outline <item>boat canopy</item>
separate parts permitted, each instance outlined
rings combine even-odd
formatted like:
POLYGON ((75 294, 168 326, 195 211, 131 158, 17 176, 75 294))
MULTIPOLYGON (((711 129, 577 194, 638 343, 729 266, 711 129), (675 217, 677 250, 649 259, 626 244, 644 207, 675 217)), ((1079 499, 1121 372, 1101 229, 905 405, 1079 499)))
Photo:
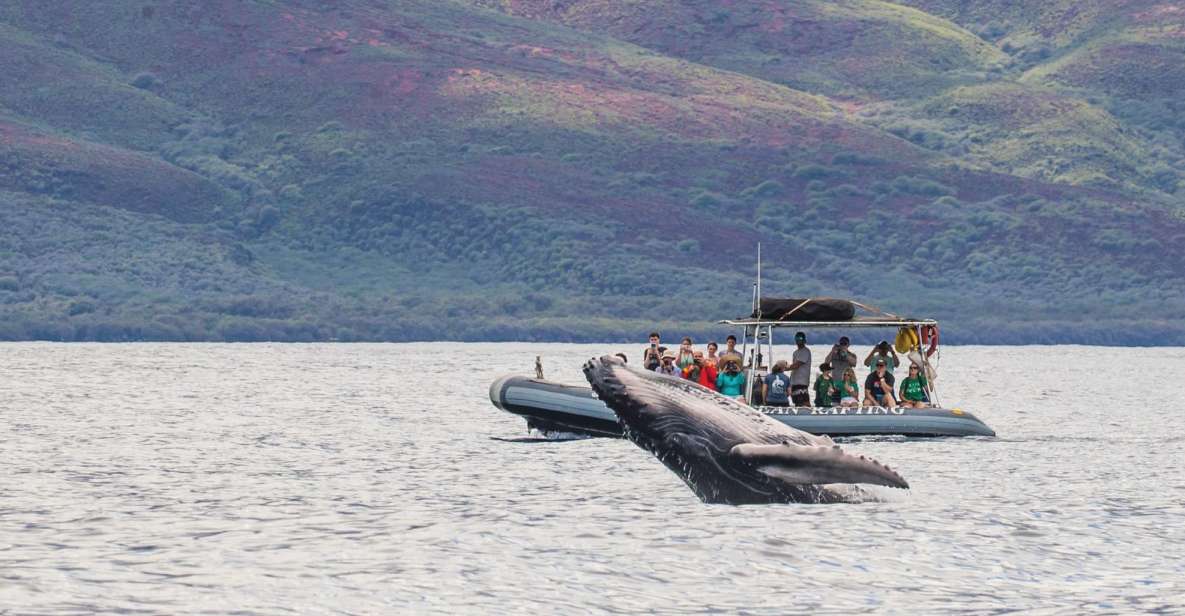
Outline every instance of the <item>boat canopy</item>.
POLYGON ((938 324, 935 320, 904 317, 853 300, 822 297, 798 298, 779 298, 759 297, 755 295, 753 313, 747 317, 720 321, 720 324, 742 327, 850 328, 887 327, 904 327, 915 328, 938 324), (857 308, 868 314, 856 315, 857 308))
POLYGON ((741 327, 769 327, 780 328, 784 327, 803 328, 864 328, 887 327, 918 327, 930 325, 937 325, 937 321, 933 319, 918 319, 884 316, 857 316, 850 320, 840 321, 802 321, 755 319, 751 318, 719 321, 718 324, 741 327))

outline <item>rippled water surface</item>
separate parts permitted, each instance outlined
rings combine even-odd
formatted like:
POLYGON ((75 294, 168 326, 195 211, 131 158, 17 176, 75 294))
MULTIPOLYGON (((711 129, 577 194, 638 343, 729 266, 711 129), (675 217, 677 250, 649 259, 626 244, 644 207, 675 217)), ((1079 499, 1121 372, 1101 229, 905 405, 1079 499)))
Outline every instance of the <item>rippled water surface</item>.
POLYGON ((1185 350, 1072 347, 954 347, 945 349, 940 380, 945 402, 973 411, 1001 434, 995 439, 865 440, 844 445, 897 467, 913 486, 910 492, 884 490, 885 502, 846 505, 710 506, 701 504, 676 476, 626 440, 520 443, 492 439, 525 436, 524 422, 489 405, 486 387, 497 374, 528 371, 541 354, 550 378, 579 384, 581 360, 618 347, 531 344, 295 345, 110 345, 6 344, 0 352, 0 612, 281 613, 671 611, 782 613, 797 611, 996 612, 1013 610, 1185 613, 1185 431, 1180 388, 1185 376, 1185 350))

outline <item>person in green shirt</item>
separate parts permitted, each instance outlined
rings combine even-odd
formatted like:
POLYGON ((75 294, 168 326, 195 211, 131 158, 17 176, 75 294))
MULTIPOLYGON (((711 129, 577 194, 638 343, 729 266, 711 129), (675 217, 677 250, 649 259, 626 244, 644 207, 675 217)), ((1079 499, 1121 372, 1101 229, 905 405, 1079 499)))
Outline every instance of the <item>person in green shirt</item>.
POLYGON ((731 397, 744 397, 744 392, 745 376, 740 370, 738 362, 730 360, 725 362, 725 370, 718 375, 716 383, 718 392, 723 395, 731 397))
POLYGON ((900 394, 901 406, 915 408, 924 408, 928 406, 927 383, 924 375, 921 374, 919 368, 916 364, 912 364, 909 369, 909 376, 901 381, 900 388, 900 394))
POLYGON ((835 395, 837 391, 832 378, 832 370, 830 364, 824 362, 819 368, 821 373, 816 379, 814 387, 815 393, 815 400, 814 402, 816 407, 831 407, 835 402, 835 395))
POLYGON ((840 400, 840 405, 844 407, 854 407, 859 406, 859 386, 856 378, 854 369, 849 367, 844 370, 842 379, 835 384, 840 400))

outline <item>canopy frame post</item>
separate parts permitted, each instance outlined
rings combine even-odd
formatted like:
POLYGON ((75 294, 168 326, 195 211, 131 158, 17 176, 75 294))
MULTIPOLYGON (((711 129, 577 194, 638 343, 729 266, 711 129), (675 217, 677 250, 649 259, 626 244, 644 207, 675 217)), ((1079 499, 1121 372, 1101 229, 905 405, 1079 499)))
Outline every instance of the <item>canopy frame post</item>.
POLYGON ((917 348, 921 361, 919 368, 920 375, 925 379, 926 386, 924 390, 929 404, 936 407, 938 406, 935 388, 929 376, 931 372, 929 362, 922 345, 922 334, 923 326, 919 324, 915 329, 918 341, 917 348))
POLYGON ((758 353, 759 345, 759 336, 760 326, 753 327, 745 327, 746 339, 750 330, 752 331, 754 346, 754 350, 745 354, 746 361, 748 362, 747 367, 742 365, 742 373, 747 375, 744 386, 743 395, 746 404, 752 404, 752 375, 755 358, 758 353))
MULTIPOLYGON (((752 326, 755 354, 744 354, 749 360, 748 375, 745 382, 744 397, 746 404, 752 405, 754 384, 753 379, 756 364, 760 363, 762 355, 761 348, 761 325, 752 326)), ((761 243, 757 242, 756 277, 753 287, 753 299, 752 314, 759 322, 763 316, 761 309, 761 243)), ((750 328, 746 327, 746 337, 750 328)))
POLYGON ((919 352, 922 356, 924 369, 927 375, 927 382, 931 404, 936 407, 940 406, 938 401, 936 385, 929 376, 931 372, 937 375, 937 370, 930 361, 929 356, 922 348, 920 333, 919 336, 919 352))

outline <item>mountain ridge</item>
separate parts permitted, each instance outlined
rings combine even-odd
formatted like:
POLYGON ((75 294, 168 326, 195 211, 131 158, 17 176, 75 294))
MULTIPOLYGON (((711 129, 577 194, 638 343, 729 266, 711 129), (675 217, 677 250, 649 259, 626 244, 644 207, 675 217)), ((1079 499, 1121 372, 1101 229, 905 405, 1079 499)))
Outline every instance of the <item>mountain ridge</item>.
POLYGON ((791 294, 848 295, 950 321, 953 340, 1019 341, 1040 322, 1060 340, 1183 341, 1180 268, 1185 260, 1185 128, 1170 88, 1136 104, 1121 86, 1153 80, 1059 82, 1063 66, 1097 65, 1072 54, 1116 35, 1159 40, 1137 16, 1097 16, 1073 42, 1018 29, 1025 12, 1000 11, 994 23, 978 23, 949 1, 911 8, 867 0, 789 5, 763 0, 641 4, 573 1, 556 14, 553 2, 340 2, 163 2, 102 8, 83 2, 0 7, 0 45, 9 52, 0 100, 0 198, 10 230, 19 219, 29 237, 0 237, 0 311, 9 322, 0 337, 68 339, 590 339, 632 337, 650 321, 702 332, 706 322, 745 311, 756 242, 767 257, 767 287, 791 294), (88 262, 31 248, 62 236, 84 240, 96 228, 88 262), (105 220, 142 221, 144 232, 113 230, 105 220), (1009 319, 964 297, 1012 307, 1009 319), (1129 339, 1107 332, 1132 320, 1139 314, 1129 339), (809 24, 809 37, 787 35, 809 24))

